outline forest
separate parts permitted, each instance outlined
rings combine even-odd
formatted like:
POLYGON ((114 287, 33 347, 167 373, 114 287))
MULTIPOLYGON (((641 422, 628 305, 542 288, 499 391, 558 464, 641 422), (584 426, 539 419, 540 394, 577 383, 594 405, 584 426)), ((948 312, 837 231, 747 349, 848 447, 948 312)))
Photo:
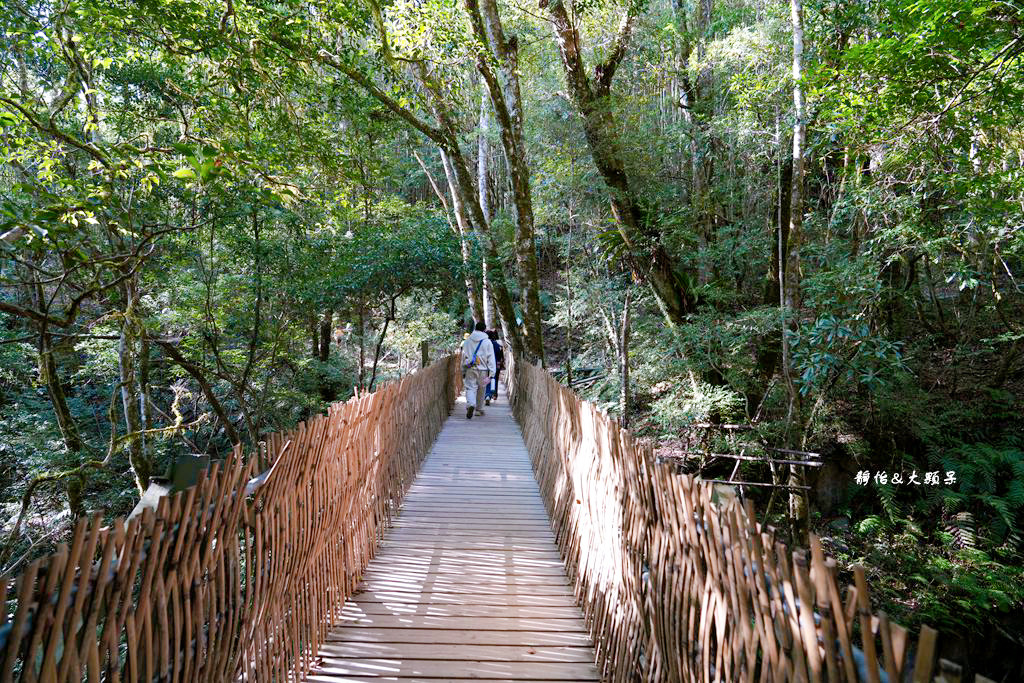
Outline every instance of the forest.
POLYGON ((110 519, 130 512, 146 489, 189 458, 223 459, 236 444, 254 452, 263 437, 419 369, 423 343, 434 359, 455 351, 473 320, 498 330, 517 362, 539 363, 690 473, 733 485, 797 544, 814 530, 847 577, 853 563, 868 566, 876 605, 911 630, 925 623, 954 636, 963 660, 1005 680, 1024 680, 1024 7, 1011 0, 5 0, 0 8, 0 575, 12 575, 68 537, 76 519, 97 510, 110 519))

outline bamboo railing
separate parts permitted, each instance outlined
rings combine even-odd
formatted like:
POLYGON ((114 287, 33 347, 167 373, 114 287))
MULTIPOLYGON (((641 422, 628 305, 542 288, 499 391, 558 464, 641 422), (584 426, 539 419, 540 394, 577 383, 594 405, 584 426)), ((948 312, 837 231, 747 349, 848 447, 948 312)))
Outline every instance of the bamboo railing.
POLYGON ((0 683, 16 680, 28 683, 199 681, 214 683, 243 680, 265 683, 299 679, 311 668, 319 645, 353 590, 453 404, 459 385, 456 361, 451 356, 382 389, 330 407, 329 411, 288 433, 271 435, 265 444, 273 466, 252 480, 259 458, 244 458, 240 450, 186 491, 161 499, 156 509, 103 528, 99 516, 77 523, 70 546, 62 545, 54 555, 34 561, 14 583, 0 578, 0 683))
POLYGON ((936 658, 937 632, 925 625, 914 643, 907 630, 889 620, 883 612, 872 616, 864 569, 855 567, 855 584, 841 593, 835 561, 825 557, 817 538, 810 537, 810 553, 791 550, 755 519, 752 505, 731 498, 719 501, 712 485, 676 473, 674 465, 657 463, 651 446, 637 444, 626 429, 533 365, 517 363, 509 377, 513 409, 523 433, 560 548, 598 652, 599 665, 605 680, 657 682, 700 681, 851 681, 927 683, 961 681, 961 666, 936 658))

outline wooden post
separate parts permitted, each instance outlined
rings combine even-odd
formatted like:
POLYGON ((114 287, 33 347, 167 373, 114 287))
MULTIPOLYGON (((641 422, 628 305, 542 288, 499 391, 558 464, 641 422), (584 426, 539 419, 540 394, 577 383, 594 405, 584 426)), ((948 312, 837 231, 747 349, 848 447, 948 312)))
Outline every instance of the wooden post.
POLYGON ((421 368, 426 368, 429 364, 429 347, 428 342, 424 340, 425 341, 421 341, 420 347, 421 353, 421 368))

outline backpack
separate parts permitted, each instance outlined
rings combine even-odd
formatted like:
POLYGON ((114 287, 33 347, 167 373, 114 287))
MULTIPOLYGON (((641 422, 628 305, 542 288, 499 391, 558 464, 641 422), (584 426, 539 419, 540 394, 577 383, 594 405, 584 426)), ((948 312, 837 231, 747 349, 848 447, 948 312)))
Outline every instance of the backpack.
POLYGON ((474 366, 476 362, 478 352, 481 345, 484 340, 480 340, 477 345, 474 351, 472 358, 467 362, 463 358, 463 366, 464 370, 468 369, 474 366))
POLYGON ((500 342, 496 340, 491 340, 492 345, 494 351, 495 363, 498 368, 503 367, 504 363, 504 355, 502 346, 500 342))

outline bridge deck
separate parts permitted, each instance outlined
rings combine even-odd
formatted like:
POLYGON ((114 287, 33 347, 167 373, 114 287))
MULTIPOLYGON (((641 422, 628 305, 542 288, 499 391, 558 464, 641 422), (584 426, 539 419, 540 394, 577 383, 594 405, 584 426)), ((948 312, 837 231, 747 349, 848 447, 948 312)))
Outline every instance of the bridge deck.
POLYGON ((561 563, 518 426, 504 398, 486 409, 486 415, 467 420, 461 399, 442 430, 377 557, 370 563, 361 588, 343 609, 343 625, 333 630, 319 653, 320 661, 306 681, 321 683, 352 681, 595 681, 599 679, 592 648, 561 563))

